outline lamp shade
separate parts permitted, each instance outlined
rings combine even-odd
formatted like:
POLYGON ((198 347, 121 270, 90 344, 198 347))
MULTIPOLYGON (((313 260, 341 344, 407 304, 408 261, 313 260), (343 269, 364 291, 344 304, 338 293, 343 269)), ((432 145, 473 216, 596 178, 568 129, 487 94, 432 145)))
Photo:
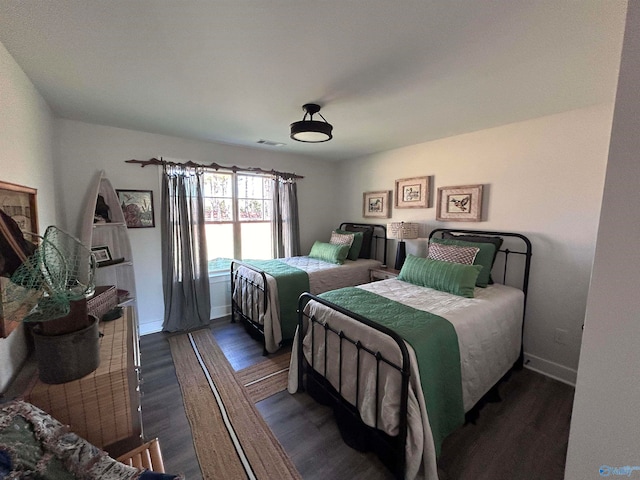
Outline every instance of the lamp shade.
POLYGON ((306 112, 301 121, 294 122, 290 126, 290 138, 297 141, 309 143, 318 143, 325 142, 331 139, 333 126, 327 122, 325 118, 319 113, 320 106, 316 104, 305 104, 302 109, 306 112), (323 121, 313 120, 313 115, 317 113, 321 117, 323 121))
POLYGON ((393 222, 387 224, 387 234, 388 238, 392 238, 401 240, 410 239, 414 239, 418 238, 419 225, 418 223, 402 222, 393 222))

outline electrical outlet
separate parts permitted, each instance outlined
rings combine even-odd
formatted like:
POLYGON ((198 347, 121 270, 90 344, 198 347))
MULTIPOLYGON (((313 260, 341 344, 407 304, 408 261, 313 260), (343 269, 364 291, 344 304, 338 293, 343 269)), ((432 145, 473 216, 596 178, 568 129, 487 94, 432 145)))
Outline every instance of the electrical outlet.
POLYGON ((567 341, 568 331, 563 329, 556 329, 555 332, 554 339, 555 343, 557 343, 562 345, 566 345, 567 341))

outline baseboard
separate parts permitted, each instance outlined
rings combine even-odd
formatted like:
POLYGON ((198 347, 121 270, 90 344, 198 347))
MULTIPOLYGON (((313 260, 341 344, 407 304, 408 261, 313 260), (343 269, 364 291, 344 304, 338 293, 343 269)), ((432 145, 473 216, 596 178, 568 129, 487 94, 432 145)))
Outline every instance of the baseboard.
POLYGON ((531 370, 572 386, 575 388, 577 376, 577 370, 569 368, 554 362, 524 352, 524 367, 531 370))
MULTIPOLYGON (((139 324, 139 332, 140 336, 161 332, 162 330, 163 319, 160 319, 155 321, 142 323, 139 324)), ((215 307, 214 306, 211 310, 210 320, 212 320, 225 317, 229 317, 231 314, 231 305, 215 307)))
POLYGON ((139 332, 140 336, 160 332, 162 329, 163 320, 161 319, 154 322, 148 322, 139 324, 139 332))
POLYGON ((210 319, 215 319, 230 315, 231 313, 231 305, 224 305, 222 306, 214 306, 211 308, 210 315, 210 319))

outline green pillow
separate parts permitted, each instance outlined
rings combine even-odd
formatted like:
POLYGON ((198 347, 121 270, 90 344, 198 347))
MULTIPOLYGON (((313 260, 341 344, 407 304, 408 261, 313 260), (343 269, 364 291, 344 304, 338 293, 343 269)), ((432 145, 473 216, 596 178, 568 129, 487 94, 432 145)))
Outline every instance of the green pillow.
POLYGON ((451 245, 480 248, 474 261, 474 265, 479 265, 483 267, 476 281, 477 286, 484 288, 490 283, 490 276, 496 249, 494 244, 488 243, 469 242, 460 240, 434 238, 429 241, 447 245, 451 245))
POLYGON ((344 230, 336 229, 335 232, 341 234, 346 234, 353 235, 354 237, 353 241, 348 253, 347 258, 354 261, 358 259, 361 249, 363 241, 363 232, 353 232, 344 230))
POLYGON ((429 259, 419 257, 409 254, 397 278, 404 281, 417 285, 431 288, 445 292, 468 298, 474 298, 474 288, 478 277, 482 267, 478 265, 468 265, 429 259))
POLYGON ((343 264, 349 251, 350 245, 335 245, 328 243, 316 241, 310 250, 309 257, 337 264, 343 264))

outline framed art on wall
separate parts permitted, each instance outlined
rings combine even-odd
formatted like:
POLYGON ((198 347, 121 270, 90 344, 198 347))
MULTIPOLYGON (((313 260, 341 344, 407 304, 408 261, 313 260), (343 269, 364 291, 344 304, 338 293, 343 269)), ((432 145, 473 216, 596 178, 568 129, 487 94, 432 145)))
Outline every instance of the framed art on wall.
POLYGON ((391 191, 379 191, 375 192, 363 192, 363 217, 389 218, 390 214, 389 206, 389 202, 391 191))
POLYGON ((438 188, 438 193, 436 219, 440 221, 481 221, 482 207, 483 185, 467 185, 465 186, 442 187, 438 188))
POLYGON ((126 224, 128 228, 150 228, 155 227, 155 223, 153 205, 153 192, 150 190, 123 190, 117 189, 116 191, 124 216, 126 224))
POLYGON ((418 177, 396 180, 395 199, 395 208, 427 208, 429 200, 429 176, 418 177))
POLYGON ((38 191, 33 188, 6 182, 0 182, 0 211, 2 211, 0 230, 0 337, 6 337, 13 332, 37 302, 37 294, 18 302, 11 293, 16 287, 10 280, 11 276, 22 263, 20 254, 28 256, 33 252, 23 247, 31 245, 33 249, 38 242, 38 227, 36 197, 38 191))
POLYGON ((17 223, 20 229, 24 233, 29 233, 38 234, 37 210, 36 201, 37 190, 32 188, 0 181, 0 209, 17 223))

